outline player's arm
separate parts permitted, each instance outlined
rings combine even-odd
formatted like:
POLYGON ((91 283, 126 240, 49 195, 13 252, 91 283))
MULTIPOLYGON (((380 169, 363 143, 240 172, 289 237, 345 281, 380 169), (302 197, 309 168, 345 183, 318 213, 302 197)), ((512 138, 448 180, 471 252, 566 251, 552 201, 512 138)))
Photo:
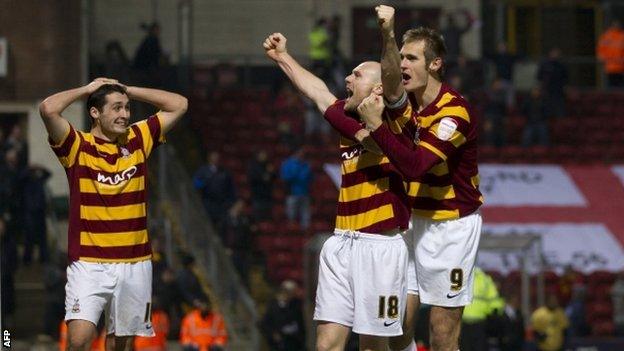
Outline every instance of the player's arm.
POLYGON ((416 146, 411 148, 401 143, 382 121, 382 114, 384 107, 384 103, 381 97, 375 94, 370 94, 358 107, 358 112, 367 125, 367 129, 371 131, 370 134, 381 150, 407 181, 417 180, 436 164, 443 160, 440 157, 422 147, 416 146))
POLYGON ((127 86, 127 93, 129 98, 148 103, 157 107, 160 111, 158 114, 160 118, 161 128, 161 134, 166 134, 181 118, 187 110, 188 102, 186 98, 178 94, 162 90, 132 86, 127 86))
POLYGON ((299 91, 313 101, 316 105, 320 112, 324 114, 328 107, 334 103, 337 99, 329 90, 326 84, 320 79, 304 68, 287 52, 286 45, 287 39, 280 33, 273 33, 264 41, 263 46, 268 57, 275 61, 282 70, 299 91))
POLYGON ((87 85, 77 88, 60 92, 48 97, 42 101, 39 107, 40 114, 50 138, 55 144, 59 144, 69 132, 70 128, 69 122, 62 116, 62 112, 70 105, 77 100, 87 97, 101 86, 105 84, 117 84, 117 80, 105 78, 98 78, 87 85))
POLYGON ((384 96, 387 102, 391 105, 402 101, 405 95, 405 90, 402 84, 402 75, 400 66, 401 58, 399 50, 395 39, 394 28, 394 17, 395 11, 393 7, 382 5, 375 7, 382 36, 382 55, 381 60, 382 80, 384 96))

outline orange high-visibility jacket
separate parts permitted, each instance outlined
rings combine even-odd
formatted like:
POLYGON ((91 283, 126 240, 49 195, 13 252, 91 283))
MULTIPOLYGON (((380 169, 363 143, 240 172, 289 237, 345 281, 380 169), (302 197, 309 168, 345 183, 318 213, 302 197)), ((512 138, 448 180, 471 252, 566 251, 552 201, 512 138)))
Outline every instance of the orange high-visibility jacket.
MULTIPOLYGON (((61 351, 65 351, 67 347, 67 336, 68 330, 67 325, 65 321, 61 321, 60 327, 59 340, 59 348, 61 351)), ((105 346, 106 334, 104 329, 100 334, 92 343, 91 347, 91 351, 105 351, 105 346)))
POLYGON ((151 322, 155 333, 155 337, 148 337, 136 336, 134 339, 134 351, 162 351, 166 350, 167 338, 169 332, 170 326, 169 318, 165 312, 161 310, 154 310, 151 317, 151 322))
POLYGON ((624 73, 624 30, 621 29, 611 28, 600 36, 597 48, 597 57, 604 62, 606 72, 610 74, 613 73, 624 73))
POLYGON ((228 338, 223 318, 220 314, 213 312, 209 313, 206 318, 202 318, 201 313, 197 308, 189 313, 183 318, 180 335, 180 343, 184 346, 193 346, 199 349, 199 351, 208 351, 210 346, 217 346, 215 345, 225 346, 228 338))

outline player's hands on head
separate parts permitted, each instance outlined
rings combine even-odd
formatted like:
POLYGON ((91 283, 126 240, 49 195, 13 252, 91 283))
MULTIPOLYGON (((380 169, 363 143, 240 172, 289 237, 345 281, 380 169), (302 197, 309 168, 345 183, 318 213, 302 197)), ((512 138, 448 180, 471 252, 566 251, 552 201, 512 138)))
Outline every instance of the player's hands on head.
POLYGON ((118 80, 110 78, 100 77, 95 79, 86 86, 87 88, 88 93, 91 94, 94 92, 103 85, 108 84, 115 84, 126 87, 122 84, 118 82, 118 80))
POLYGON ((357 109, 358 112, 363 121, 366 123, 367 129, 374 130, 379 127, 382 123, 382 114, 384 107, 383 97, 373 92, 361 102, 357 109))
POLYGON ((286 53, 286 44, 287 40, 285 36, 280 33, 273 33, 266 38, 263 44, 265 50, 267 55, 273 60, 277 60, 280 54, 286 53))
POLYGON ((379 5, 375 7, 375 9, 377 15, 378 23, 382 31, 387 32, 392 32, 394 29, 394 18, 395 10, 393 7, 385 5, 379 5))

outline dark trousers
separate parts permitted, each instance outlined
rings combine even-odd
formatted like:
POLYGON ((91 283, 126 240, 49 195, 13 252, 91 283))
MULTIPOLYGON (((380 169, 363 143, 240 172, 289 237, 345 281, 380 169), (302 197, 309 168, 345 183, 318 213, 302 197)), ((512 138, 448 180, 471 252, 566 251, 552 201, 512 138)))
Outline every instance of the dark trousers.
POLYGON ((462 323, 462 326, 460 340, 460 347, 461 351, 483 351, 488 350, 487 341, 486 328, 486 324, 484 320, 480 322, 466 323, 462 323))

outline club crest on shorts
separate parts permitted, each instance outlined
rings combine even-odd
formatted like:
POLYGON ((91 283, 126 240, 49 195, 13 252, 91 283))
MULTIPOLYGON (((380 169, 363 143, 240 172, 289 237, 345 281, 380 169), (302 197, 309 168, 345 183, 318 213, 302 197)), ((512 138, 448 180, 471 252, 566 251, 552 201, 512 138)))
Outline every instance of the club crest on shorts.
POLYGON ((444 117, 440 122, 437 128, 436 134, 439 139, 445 141, 449 140, 452 136, 457 128, 457 123, 450 117, 444 117))
POLYGON ((74 305, 72 307, 71 312, 74 313, 78 313, 80 312, 80 308, 79 299, 74 299, 74 305))

